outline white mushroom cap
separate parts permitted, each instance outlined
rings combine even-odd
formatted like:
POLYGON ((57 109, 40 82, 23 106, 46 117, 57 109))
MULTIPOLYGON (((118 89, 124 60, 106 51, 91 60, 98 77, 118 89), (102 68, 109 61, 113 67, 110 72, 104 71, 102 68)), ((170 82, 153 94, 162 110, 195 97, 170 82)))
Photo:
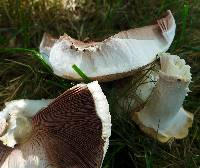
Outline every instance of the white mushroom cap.
MULTIPOLYGON (((32 131, 30 137, 25 142, 17 144, 13 148, 3 145, 0 141, 0 168, 34 168, 38 167, 43 168, 47 167, 51 168, 60 167, 101 167, 108 145, 108 140, 111 133, 111 117, 109 113, 109 106, 105 96, 97 82, 93 82, 89 84, 80 84, 68 90, 58 97, 45 108, 43 109, 34 116, 31 121, 32 131)), ((26 117, 26 111, 23 116, 26 117)))
POLYGON ((175 33, 176 24, 171 11, 167 11, 167 16, 157 21, 157 24, 135 29, 131 29, 127 31, 123 31, 101 42, 95 42, 85 43, 74 39, 67 35, 62 36, 58 41, 54 41, 53 45, 50 41, 51 47, 49 47, 43 44, 50 44, 44 41, 49 39, 44 36, 44 37, 40 46, 40 50, 51 67, 56 75, 69 79, 78 80, 82 80, 82 78, 73 70, 72 65, 76 64, 82 71, 86 73, 88 77, 94 80, 103 81, 109 81, 121 78, 132 74, 134 70, 135 70, 149 64, 156 59, 156 54, 167 51, 171 44, 173 40, 175 33))

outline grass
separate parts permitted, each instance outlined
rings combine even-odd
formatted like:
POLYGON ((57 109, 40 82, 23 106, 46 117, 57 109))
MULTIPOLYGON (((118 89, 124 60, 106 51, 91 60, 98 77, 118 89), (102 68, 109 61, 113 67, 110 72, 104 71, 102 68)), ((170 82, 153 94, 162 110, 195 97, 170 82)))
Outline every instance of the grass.
POLYGON ((88 83, 93 81, 79 68, 75 63, 73 66, 72 64, 72 67, 77 74, 83 79, 84 83, 88 83))
MULTIPOLYGON (((0 106, 3 107, 4 102, 14 99, 25 98, 33 99, 48 98, 52 98, 58 95, 68 88, 72 87, 76 82, 66 80, 53 75, 51 71, 41 58, 38 52, 38 47, 44 31, 57 36, 66 33, 76 38, 86 41, 95 40, 99 41, 119 31, 134 27, 144 26, 151 23, 167 9, 171 9, 175 17, 177 25, 177 30, 175 39, 169 51, 182 57, 191 67, 191 71, 193 75, 193 81, 190 86, 191 92, 184 102, 184 107, 195 114, 193 126, 190 130, 188 137, 181 140, 175 140, 163 145, 149 137, 140 131, 136 124, 130 120, 130 111, 128 104, 122 107, 123 115, 116 110, 116 104, 119 100, 118 91, 115 81, 101 85, 109 101, 113 124, 112 131, 112 136, 110 142, 110 146, 103 165, 104 168, 130 168, 134 167, 139 168, 184 168, 199 168, 200 164, 200 78, 200 2, 197 0, 190 1, 174 0, 117 0, 102 1, 98 0, 80 0, 75 10, 68 7, 64 8, 60 0, 55 1, 17 0, 5 0, 0 2, 0 85, 0 106)), ((144 73, 140 73, 135 80, 131 81, 134 86, 129 88, 133 94, 129 95, 123 92, 122 96, 136 96, 134 93, 144 74, 150 70, 145 68, 144 73)), ((120 83, 130 79, 125 79, 117 82, 120 83)), ((78 73, 82 72, 77 67, 78 73)))

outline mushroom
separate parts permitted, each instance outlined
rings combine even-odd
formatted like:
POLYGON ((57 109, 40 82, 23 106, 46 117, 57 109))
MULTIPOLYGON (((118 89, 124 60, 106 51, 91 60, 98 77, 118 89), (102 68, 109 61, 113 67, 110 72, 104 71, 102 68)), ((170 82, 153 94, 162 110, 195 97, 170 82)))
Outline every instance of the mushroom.
POLYGON ((6 119, 7 127, 0 136, 3 141, 0 144, 0 168, 33 168, 38 167, 42 168, 49 167, 55 168, 56 167, 83 168, 87 167, 96 168, 101 167, 104 156, 108 147, 109 139, 111 132, 111 118, 109 112, 109 106, 106 98, 97 82, 96 81, 88 84, 80 84, 68 90, 54 100, 18 100, 8 103, 5 108, 1 113, 0 119, 6 119), (7 134, 14 137, 12 138, 6 139, 6 143, 2 137, 7 134), (10 141, 15 140, 15 145, 10 141), (6 114, 9 113, 10 117, 6 114))
POLYGON ((191 80, 190 66, 186 64, 184 60, 179 57, 175 55, 171 55, 166 53, 160 55, 161 69, 158 74, 159 78, 154 89, 152 85, 152 92, 145 105, 143 109, 138 112, 133 113, 133 119, 145 133, 146 133, 162 142, 166 142, 172 138, 180 139, 186 137, 188 133, 188 128, 192 126, 193 118, 193 114, 183 109, 182 105, 185 98, 189 90, 188 87, 191 80))
POLYGON ((67 35, 62 36, 57 40, 48 38, 46 34, 44 36, 42 42, 40 46, 40 51, 44 56, 46 61, 52 68, 55 74, 64 78, 75 80, 83 80, 71 67, 75 64, 93 80, 104 81, 109 81, 114 80, 128 76, 132 75, 134 71, 145 66, 149 64, 156 59, 156 54, 167 51, 171 44, 174 38, 176 25, 172 13, 168 9, 167 14, 164 18, 157 21, 157 24, 143 27, 120 32, 117 34, 108 38, 101 42, 91 42, 87 43, 80 41, 74 39, 67 35))

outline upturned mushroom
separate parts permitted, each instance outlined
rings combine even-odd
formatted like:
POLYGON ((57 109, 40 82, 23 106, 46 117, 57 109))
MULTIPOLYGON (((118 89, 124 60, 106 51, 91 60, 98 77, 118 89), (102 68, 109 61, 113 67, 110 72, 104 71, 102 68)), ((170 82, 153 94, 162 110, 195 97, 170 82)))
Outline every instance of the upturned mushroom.
POLYGON ((91 42, 87 43, 80 41, 74 39, 67 35, 65 35, 56 40, 45 34, 42 41, 40 45, 40 52, 44 57, 46 61, 52 68, 55 74, 64 78, 75 80, 82 80, 82 78, 73 70, 72 66, 75 64, 93 80, 104 81, 109 81, 114 80, 128 76, 132 75, 134 71, 145 66, 149 64, 156 59, 156 54, 167 51, 171 44, 173 40, 175 33, 176 24, 171 11, 167 11, 167 15, 163 18, 157 21, 157 24, 129 30, 120 32, 117 34, 108 38, 101 42, 91 42))
POLYGON ((166 142, 172 138, 180 139, 186 137, 188 133, 188 128, 192 126, 193 118, 193 114, 183 109, 182 105, 185 98, 189 90, 188 86, 191 81, 190 65, 186 65, 184 60, 175 55, 172 55, 164 53, 160 57, 161 69, 158 74, 158 80, 154 89, 153 85, 149 88, 152 92, 149 97, 146 104, 143 109, 138 112, 133 112, 133 119, 145 133, 146 133, 162 142, 166 142))
POLYGON ((97 168, 101 167, 104 156, 108 147, 110 134, 111 134, 111 118, 109 112, 109 106, 106 98, 97 82, 93 82, 88 84, 80 84, 68 90, 54 100, 17 100, 7 103, 5 109, 0 112, 0 134, 1 138, 0 147, 0 168, 34 168, 38 167, 43 168, 47 167, 52 168, 58 167, 79 168, 83 168, 88 167, 93 168, 97 168))

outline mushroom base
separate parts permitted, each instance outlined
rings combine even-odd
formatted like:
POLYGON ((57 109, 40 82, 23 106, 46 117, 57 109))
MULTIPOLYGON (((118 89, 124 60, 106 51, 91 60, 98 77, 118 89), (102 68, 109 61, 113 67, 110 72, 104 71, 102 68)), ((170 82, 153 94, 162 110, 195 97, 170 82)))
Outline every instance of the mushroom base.
POLYGON ((188 134, 188 128, 192 127, 193 119, 193 114, 184 110, 182 107, 177 115, 176 115, 172 121, 169 121, 170 124, 168 128, 163 129, 159 129, 159 125, 161 125, 161 123, 155 124, 154 126, 150 127, 145 125, 142 121, 139 116, 139 112, 134 112, 132 116, 132 118, 137 125, 138 125, 141 130, 150 136, 158 140, 163 143, 165 143, 174 138, 176 139, 180 139, 185 138, 188 134), (156 130, 154 129, 156 126, 157 128, 156 130), (181 119, 181 123, 180 121, 181 119), (153 128, 151 127, 155 127, 153 128))

